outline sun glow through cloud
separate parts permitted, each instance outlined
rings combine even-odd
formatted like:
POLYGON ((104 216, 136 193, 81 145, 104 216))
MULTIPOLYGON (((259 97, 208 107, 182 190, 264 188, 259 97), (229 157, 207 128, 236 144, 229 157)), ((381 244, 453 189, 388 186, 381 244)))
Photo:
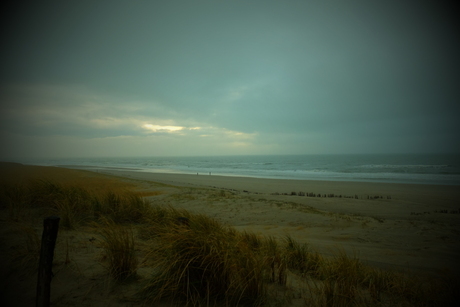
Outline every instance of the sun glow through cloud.
POLYGON ((165 126, 148 124, 144 124, 142 127, 147 130, 149 130, 153 132, 167 132, 169 133, 183 130, 184 128, 185 127, 177 126, 165 126))

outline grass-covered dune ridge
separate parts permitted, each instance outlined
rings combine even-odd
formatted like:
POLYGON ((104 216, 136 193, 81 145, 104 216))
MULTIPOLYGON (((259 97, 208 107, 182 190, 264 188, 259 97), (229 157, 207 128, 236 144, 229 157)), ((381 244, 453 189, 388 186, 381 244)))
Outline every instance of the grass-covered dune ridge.
MULTIPOLYGON (((142 192, 129 185, 112 189, 109 184, 103 189, 86 185, 87 181, 59 182, 50 177, 43 179, 34 178, 15 182, 2 182, 0 189, 0 201, 3 249, 2 264, 13 264, 2 271, 19 273, 33 280, 35 264, 38 257, 38 245, 42 219, 50 214, 62 217, 56 252, 52 296, 55 304, 70 304, 91 305, 98 298, 92 289, 105 293, 105 300, 121 306, 164 304, 206 306, 291 306, 449 306, 458 301, 458 281, 454 279, 421 277, 407 273, 384 270, 366 265, 355 256, 339 251, 333 257, 319 254, 307 244, 301 243, 289 236, 279 238, 238 230, 231 226, 201 213, 174 207, 174 203, 167 205, 159 205, 142 197, 142 192), (72 284, 66 275, 80 280, 79 286, 69 290, 65 283, 72 284), (28 260, 24 256, 20 250, 27 250, 28 260), (18 247, 14 242, 29 242, 18 247), (83 285, 89 287, 81 291, 83 285)), ((15 290, 26 294, 33 283, 19 284, 23 288, 15 290)), ((9 295, 14 296, 11 287, 9 295)))
POLYGON ((131 191, 116 192, 111 190, 94 192, 84 188, 76 186, 65 186, 55 182, 42 180, 36 180, 23 185, 19 184, 5 185, 1 186, 2 207, 8 210, 10 218, 14 220, 20 220, 22 215, 27 213, 26 207, 40 210, 42 214, 51 214, 58 215, 61 219, 61 227, 69 229, 76 228, 79 224, 103 217, 107 217, 117 222, 137 222, 141 221, 147 212, 148 215, 149 203, 131 191))

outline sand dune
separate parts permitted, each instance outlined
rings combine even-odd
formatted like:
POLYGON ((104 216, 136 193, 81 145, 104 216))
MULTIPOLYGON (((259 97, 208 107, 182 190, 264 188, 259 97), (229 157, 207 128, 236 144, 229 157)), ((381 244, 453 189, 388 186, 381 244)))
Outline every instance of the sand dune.
MULTIPOLYGON (((407 270, 430 276, 459 275, 460 271, 458 260, 460 256, 460 189, 456 186, 445 186, 290 180, 282 180, 200 175, 167 174, 112 170, 106 170, 97 172, 11 164, 0 164, 1 184, 20 183, 40 179, 53 180, 69 185, 76 184, 92 189, 135 190, 151 200, 153 204, 166 205, 208 215, 236 228, 278 238, 289 236, 326 256, 335 254, 339 249, 356 255, 364 262, 374 266, 399 270, 407 270), (302 195, 314 193, 316 197, 302 195)), ((127 305, 119 301, 119 295, 110 284, 100 259, 101 251, 90 228, 60 231, 56 251, 56 266, 52 303, 63 305, 70 304, 87 305, 96 302, 118 306, 127 305)), ((31 229, 37 233, 41 232, 41 219, 37 216, 29 216, 23 220, 12 221, 7 209, 3 205, 0 214, 2 248, 0 254, 2 263, 1 274, 8 277, 2 280, 1 291, 8 293, 8 301, 26 305, 34 302, 36 275, 26 274, 15 267, 14 262, 10 262, 22 249, 24 229, 31 229)), ((149 274, 149 268, 141 266, 138 270, 140 278, 149 274)), ((133 289, 128 287, 128 292, 122 294, 128 296, 133 289)))
POLYGON ((188 200, 175 201, 165 198, 154 200, 208 214, 234 226, 239 229, 246 229, 269 235, 279 236, 290 235, 302 242, 308 243, 315 249, 323 253, 332 253, 338 248, 342 248, 349 252, 357 253, 362 260, 385 267, 406 268, 431 272, 454 271, 460 273, 458 262, 460 258, 460 188, 455 186, 348 182, 316 181, 265 179, 244 177, 230 177, 205 175, 166 174, 111 170, 104 173, 137 180, 159 182, 175 186, 190 187, 188 200), (292 192, 302 192, 326 195, 334 194, 334 197, 311 197, 291 195, 292 192), (228 197, 217 197, 209 199, 206 188, 213 193, 224 191, 228 197), (201 191, 194 188, 204 188, 201 191))

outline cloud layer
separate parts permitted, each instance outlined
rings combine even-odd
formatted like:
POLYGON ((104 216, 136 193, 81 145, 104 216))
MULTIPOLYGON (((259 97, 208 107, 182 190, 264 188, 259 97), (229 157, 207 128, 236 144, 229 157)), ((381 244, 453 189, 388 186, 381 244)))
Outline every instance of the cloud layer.
POLYGON ((449 9, 433 3, 414 1, 332 1, 316 3, 312 1, 237 1, 219 3, 204 1, 141 2, 128 5, 120 1, 80 1, 75 3, 31 4, 26 8, 15 6, 8 8, 10 18, 4 20, 5 43, 0 59, 3 68, 0 77, 1 112, 0 133, 4 144, 2 156, 155 155, 357 153, 460 152, 458 109, 459 95, 456 82, 460 51, 455 18, 449 9))

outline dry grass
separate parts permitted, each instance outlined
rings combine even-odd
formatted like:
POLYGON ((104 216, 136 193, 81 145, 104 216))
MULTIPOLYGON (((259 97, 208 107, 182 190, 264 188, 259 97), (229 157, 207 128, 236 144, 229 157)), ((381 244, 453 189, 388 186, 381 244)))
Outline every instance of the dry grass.
POLYGON ((135 276, 138 263, 135 251, 135 241, 134 234, 131 228, 122 226, 107 218, 103 218, 99 223, 95 225, 97 227, 97 231, 102 237, 102 243, 101 245, 104 250, 104 260, 106 260, 108 264, 108 270, 113 278, 117 280, 121 280, 135 276))
POLYGON ((5 209, 8 211, 8 215, 9 219, 16 222, 20 221, 24 219, 27 212, 27 208, 29 203, 28 195, 21 186, 14 184, 5 184, 1 186, 0 195, 0 203, 1 209, 5 209))
MULTIPOLYGON (((423 280, 412 275, 373 268, 365 265, 355 256, 349 256, 343 251, 338 251, 334 257, 326 258, 289 237, 280 242, 271 237, 263 237, 247 232, 239 232, 203 215, 192 214, 184 210, 157 207, 150 226, 151 236, 146 232, 142 237, 150 241, 150 263, 155 269, 155 273, 141 292, 143 300, 149 303, 157 303, 163 300, 171 301, 177 304, 205 305, 210 304, 236 305, 240 304, 259 305, 268 304, 284 295, 279 292, 268 292, 272 284, 285 285, 288 276, 294 274, 300 276, 305 280, 304 299, 305 306, 422 306, 445 305, 456 301, 456 293, 452 289, 452 281, 423 280), (178 217, 187 217, 189 224, 185 225, 178 222, 178 217)), ((280 300, 287 304, 288 300, 280 300)))
MULTIPOLYGON (((99 236, 108 274, 117 280, 135 276, 139 261, 139 254, 143 255, 142 265, 152 268, 153 275, 140 286, 137 304, 155 304, 163 301, 179 305, 221 305, 228 306, 247 305, 251 306, 264 305, 270 306, 272 302, 282 305, 289 305, 287 280, 293 276, 304 281, 301 290, 304 306, 450 306, 458 302, 458 279, 424 279, 408 274, 373 268, 365 265, 355 256, 350 256, 341 250, 333 257, 325 257, 289 237, 279 241, 272 237, 264 237, 248 232, 240 232, 203 214, 194 214, 185 210, 153 205, 134 192, 123 189, 109 189, 107 184, 95 189, 83 184, 58 183, 48 180, 34 180, 26 183, 2 184, 0 190, 0 208, 5 211, 10 222, 21 224, 22 247, 16 250, 15 258, 21 267, 35 267, 38 260, 40 240, 30 220, 24 219, 31 213, 43 217, 51 213, 61 216, 61 227, 65 229, 77 229, 83 225, 93 225, 94 235, 99 236), (141 253, 134 247, 143 245, 141 253)), ((70 258, 67 251, 66 260, 70 258)))
POLYGON ((157 208, 156 218, 158 222, 158 215, 163 217, 155 229, 155 243, 151 245, 150 258, 156 272, 149 281, 142 291, 143 299, 151 303, 156 303, 165 299, 175 302, 188 303, 193 305, 223 303, 232 305, 244 304, 259 305, 264 301, 266 294, 264 279, 264 264, 259 247, 260 243, 252 237, 238 232, 204 215, 197 214, 193 215, 185 211, 179 211, 172 208, 157 208), (180 223, 180 217, 188 219, 188 224, 180 223))
POLYGON ((349 256, 343 251, 339 251, 333 258, 320 258, 317 266, 319 274, 309 276, 311 281, 307 285, 308 290, 305 299, 305 306, 453 306, 458 300, 458 294, 452 289, 458 289, 458 279, 435 279, 417 276, 408 273, 385 270, 366 266, 357 258, 349 256))
POLYGON ((23 184, 28 182, 39 181, 59 182, 60 185, 67 187, 79 187, 96 193, 111 190, 119 190, 136 189, 137 186, 128 182, 120 180, 112 176, 107 176, 100 174, 96 174, 90 171, 76 170, 53 167, 35 166, 29 165, 25 166, 20 164, 10 163, 1 163, 2 178, 0 178, 0 184, 23 184))
POLYGON ((101 217, 109 217, 114 221, 118 223, 135 223, 143 221, 145 217, 149 216, 151 208, 150 203, 133 192, 116 193, 112 191, 109 191, 99 197, 95 197, 93 201, 92 211, 94 216, 98 218, 101 217))
POLYGON ((310 274, 314 276, 318 276, 318 261, 315 253, 311 253, 307 245, 305 244, 300 244, 291 238, 288 235, 285 239, 285 251, 287 266, 292 270, 298 273, 303 276, 310 274))
POLYGON ((139 196, 134 192, 125 190, 121 192, 115 192, 111 190, 95 192, 81 187, 67 186, 53 182, 40 180, 31 182, 22 185, 18 184, 3 187, 1 195, 2 203, 2 207, 8 208, 10 219, 17 221, 23 216, 28 209, 42 209, 42 215, 51 214, 61 216, 60 226, 65 229, 74 229, 83 223, 92 221, 102 217, 108 217, 118 223, 135 223, 140 222, 148 215, 151 208, 149 202, 139 196))
POLYGON ((37 271, 39 257, 40 253, 41 241, 37 231, 33 228, 27 225, 18 225, 18 232, 21 238, 21 243, 15 251, 14 253, 14 257, 16 264, 21 270, 29 273, 33 273, 37 271))

